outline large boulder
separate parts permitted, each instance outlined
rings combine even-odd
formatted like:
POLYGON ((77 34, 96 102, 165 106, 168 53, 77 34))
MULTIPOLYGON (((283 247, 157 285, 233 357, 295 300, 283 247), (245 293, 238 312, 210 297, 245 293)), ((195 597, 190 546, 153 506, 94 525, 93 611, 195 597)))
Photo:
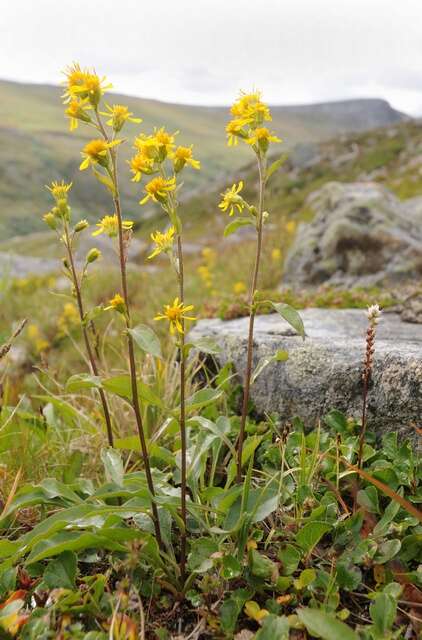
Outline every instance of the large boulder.
POLYGON ((315 213, 311 223, 300 225, 295 239, 286 259, 284 278, 285 283, 311 286, 325 283, 344 287, 386 285, 421 279, 422 273, 422 241, 421 208, 419 199, 404 204, 382 185, 375 183, 353 183, 347 184, 331 182, 309 196, 307 206, 315 213))
MULTIPOLYGON (((257 316, 255 325, 254 367, 261 358, 274 354, 278 349, 290 352, 288 361, 271 363, 259 376, 252 387, 252 398, 259 413, 277 413, 283 421, 297 415, 303 419, 308 427, 314 426, 330 409, 335 408, 360 419, 362 407, 362 364, 364 356, 367 321, 363 310, 334 310, 308 309, 301 312, 307 337, 304 342, 278 315, 257 316)), ((422 411, 422 326, 403 323, 396 313, 384 313, 377 331, 373 376, 369 396, 369 424, 381 433, 393 429, 407 435, 415 436, 415 426, 421 426, 422 411)), ((246 364, 248 317, 229 321, 214 319, 200 321, 191 333, 191 338, 210 337, 222 348, 217 358, 219 365, 232 362, 242 381, 246 364)))

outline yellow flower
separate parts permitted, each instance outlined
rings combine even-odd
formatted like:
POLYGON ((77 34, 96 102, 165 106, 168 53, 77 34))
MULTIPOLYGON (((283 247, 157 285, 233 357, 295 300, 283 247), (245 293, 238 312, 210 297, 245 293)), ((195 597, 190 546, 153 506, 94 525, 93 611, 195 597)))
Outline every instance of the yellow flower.
POLYGON ((175 177, 168 179, 158 176, 147 183, 145 187, 145 191, 147 195, 140 201, 140 204, 144 204, 150 199, 157 202, 165 202, 168 196, 168 193, 174 191, 176 188, 176 181, 175 177))
POLYGON ((63 96, 67 102, 71 98, 77 97, 84 99, 88 99, 92 106, 97 107, 103 94, 108 89, 112 88, 112 84, 104 84, 106 81, 105 77, 101 78, 93 71, 86 69, 82 69, 78 63, 74 63, 73 65, 65 70, 67 89, 63 96))
POLYGON ((272 120, 269 108, 261 99, 261 92, 257 91, 249 94, 242 92, 239 98, 231 108, 231 112, 234 117, 244 124, 248 124, 253 126, 257 126, 265 120, 270 121, 272 120))
POLYGON ((237 281, 233 286, 233 290, 235 294, 242 294, 242 293, 246 292, 247 288, 244 282, 240 281, 237 281))
POLYGON ((155 244, 155 248, 152 253, 148 257, 148 259, 151 259, 162 253, 166 253, 171 251, 173 247, 174 237, 175 233, 175 229, 172 225, 168 230, 163 233, 157 231, 151 234, 151 238, 155 244))
MULTIPOLYGON (((116 214, 112 215, 107 215, 102 218, 96 225, 98 229, 92 233, 92 236, 97 236, 103 233, 107 235, 111 238, 117 236, 119 227, 118 222, 118 218, 116 214)), ((123 230, 130 230, 133 226, 133 221, 123 220, 122 225, 123 230)))
POLYGON ((132 117, 133 113, 129 111, 128 107, 123 105, 117 104, 111 105, 113 106, 106 105, 108 112, 101 112, 101 115, 111 118, 105 123, 113 128, 115 132, 119 132, 122 128, 126 122, 130 122, 138 124, 142 122, 142 118, 136 118, 132 117))
POLYGON ((263 151, 267 150, 270 142, 282 142, 282 140, 269 131, 269 129, 265 127, 259 127, 251 131, 251 134, 246 141, 248 144, 253 145, 257 144, 263 151))
POLYGON ((34 324, 30 324, 27 328, 27 335, 30 341, 33 345, 36 351, 36 352, 40 353, 46 350, 49 346, 49 342, 43 338, 38 325, 34 324))
POLYGON ((123 298, 120 294, 116 294, 109 302, 109 306, 105 307, 105 310, 114 310, 120 313, 124 314, 126 310, 126 307, 125 302, 123 298))
POLYGON ((273 248, 271 254, 271 258, 273 261, 274 262, 280 262, 282 257, 282 253, 280 249, 278 248, 273 248))
POLYGON ((67 200, 67 195, 71 188, 73 183, 65 183, 63 179, 61 182, 55 182, 57 181, 52 182, 50 186, 46 185, 46 187, 51 193, 56 201, 57 202, 63 200, 67 200))
POLYGON ((228 139, 228 146, 234 146, 238 144, 238 139, 239 137, 243 138, 247 138, 247 133, 243 130, 244 122, 236 120, 231 120, 226 126, 226 131, 228 139))
POLYGON ((63 336, 74 328, 80 325, 80 319, 78 311, 76 307, 73 303, 66 303, 63 308, 62 312, 58 319, 57 324, 58 332, 59 336, 63 336))
POLYGON ((91 118, 86 111, 92 108, 91 107, 88 102, 88 100, 84 100, 72 99, 69 104, 67 110, 66 108, 65 114, 69 117, 70 121, 70 131, 75 130, 78 126, 78 121, 80 120, 84 122, 91 122, 91 118))
POLYGON ((139 152, 128 161, 131 169, 131 171, 134 175, 132 179, 133 182, 138 182, 142 179, 142 174, 152 174, 154 161, 142 152, 139 152))
POLYGON ((105 142, 103 139, 95 139, 86 144, 81 154, 84 158, 80 166, 80 170, 84 170, 91 165, 99 164, 104 167, 107 167, 109 162, 108 155, 109 149, 121 143, 121 140, 115 140, 109 143, 105 142))
POLYGON ((158 129, 154 129, 154 134, 152 135, 141 134, 136 138, 134 143, 139 152, 150 158, 154 159, 158 162, 163 162, 167 156, 173 149, 175 147, 174 140, 178 132, 171 134, 166 131, 164 127, 158 129))
POLYGON ((193 144, 189 147, 178 146, 175 151, 171 153, 171 158, 173 159, 174 167, 175 171, 177 172, 183 169, 187 163, 195 169, 200 170, 200 162, 192 157, 192 150, 193 144))
POLYGON ((286 225, 286 230, 289 234, 293 234, 295 232, 296 228, 296 223, 294 220, 290 220, 286 225))
POLYGON ((174 301, 172 305, 164 305, 163 313, 156 316, 153 320, 168 320, 170 332, 172 335, 176 332, 183 334, 184 332, 184 321, 193 321, 197 318, 184 315, 193 309, 193 305, 186 306, 181 302, 179 302, 178 296, 174 301))
POLYGON ((240 181, 237 186, 235 183, 230 189, 227 189, 225 193, 221 194, 223 198, 219 205, 218 205, 220 209, 225 212, 229 209, 229 215, 232 216, 235 212, 235 208, 240 212, 244 209, 245 203, 243 199, 239 194, 243 187, 243 181, 240 181))
POLYGON ((56 221, 56 216, 50 211, 43 215, 43 219, 46 224, 53 230, 55 230, 57 226, 56 221))

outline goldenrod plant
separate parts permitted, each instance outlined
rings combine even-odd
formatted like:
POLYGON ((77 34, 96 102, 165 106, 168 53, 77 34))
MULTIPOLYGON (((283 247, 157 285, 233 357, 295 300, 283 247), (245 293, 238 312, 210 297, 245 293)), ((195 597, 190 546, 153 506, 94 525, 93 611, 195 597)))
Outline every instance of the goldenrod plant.
POLYGON ((79 64, 74 64, 66 70, 66 89, 63 95, 64 102, 73 106, 70 114, 67 108, 66 113, 70 118, 71 129, 75 129, 79 121, 94 129, 98 137, 94 138, 85 145, 81 153, 83 159, 80 165, 81 171, 91 168, 94 176, 110 192, 115 212, 102 218, 94 235, 103 232, 112 238, 117 236, 121 283, 121 290, 111 301, 108 307, 120 313, 124 320, 126 330, 131 386, 131 397, 142 454, 145 472, 149 490, 151 494, 152 515, 158 544, 162 547, 162 540, 158 510, 155 501, 155 490, 152 476, 145 432, 140 405, 134 345, 130 300, 127 278, 127 253, 131 238, 132 223, 123 219, 119 188, 117 149, 124 141, 116 137, 122 130, 127 121, 141 123, 141 118, 133 118, 133 114, 123 105, 106 106, 107 112, 101 111, 104 93, 112 86, 90 69, 82 69, 79 64), (104 124, 102 116, 105 112, 108 119, 104 124))
MULTIPOLYGON (((242 93, 231 107, 232 118, 226 126, 228 145, 235 146, 240 142, 249 145, 256 157, 259 182, 259 194, 256 206, 248 202, 243 195, 244 184, 242 180, 234 184, 223 193, 219 208, 230 216, 237 216, 226 227, 224 235, 228 236, 241 227, 252 225, 256 231, 256 247, 255 258, 250 277, 248 298, 249 312, 249 324, 246 368, 243 383, 243 397, 240 427, 237 445, 237 480, 240 484, 242 478, 243 448, 249 404, 251 382, 263 370, 263 366, 259 364, 253 377, 253 342, 255 317, 261 303, 257 300, 264 227, 270 215, 264 208, 265 188, 269 179, 282 164, 285 157, 281 157, 268 166, 268 157, 272 144, 283 142, 264 124, 272 120, 270 109, 263 100, 259 90, 251 93, 242 93)), ((300 317, 293 308, 286 304, 278 303, 273 305, 275 310, 286 320, 304 337, 304 329, 300 317)), ((275 359, 285 359, 285 354, 274 354, 275 359)), ((242 290, 239 284, 237 291, 242 290)))
POLYGON ((139 204, 144 205, 150 200, 159 204, 168 216, 169 227, 162 232, 158 231, 150 235, 155 247, 148 257, 149 260, 163 253, 169 257, 176 276, 178 287, 178 295, 171 304, 165 305, 163 311, 156 316, 155 320, 168 320, 170 334, 175 337, 180 359, 180 403, 179 422, 181 449, 181 511, 182 525, 180 551, 180 572, 183 583, 186 577, 187 502, 187 448, 186 425, 186 364, 187 350, 185 344, 186 323, 196 319, 188 314, 193 310, 193 305, 185 305, 185 281, 182 230, 182 221, 179 215, 179 203, 177 196, 179 187, 178 179, 182 171, 187 167, 200 170, 200 162, 193 157, 193 146, 177 146, 175 140, 178 132, 171 134, 161 127, 149 135, 141 134, 135 140, 136 155, 129 161, 134 182, 140 182, 142 176, 149 176, 144 188, 144 195, 139 204))
MULTIPOLYGON (((65 256, 62 261, 63 273, 70 281, 72 285, 72 295, 76 300, 78 313, 88 359, 93 377, 98 377, 100 373, 97 354, 92 343, 92 336, 95 339, 93 322, 86 311, 82 294, 83 286, 90 265, 101 258, 101 253, 97 248, 92 248, 85 257, 82 269, 78 270, 75 259, 74 251, 76 238, 90 226, 86 220, 81 220, 71 227, 71 208, 69 204, 69 193, 73 183, 54 182, 47 188, 53 197, 54 205, 51 210, 44 214, 43 218, 47 225, 54 231, 65 249, 65 256)), ((98 392, 101 402, 106 426, 108 443, 110 447, 114 447, 114 441, 111 415, 106 395, 102 388, 98 388, 98 392)), ((74 310, 74 306, 68 303, 67 311, 74 310)))

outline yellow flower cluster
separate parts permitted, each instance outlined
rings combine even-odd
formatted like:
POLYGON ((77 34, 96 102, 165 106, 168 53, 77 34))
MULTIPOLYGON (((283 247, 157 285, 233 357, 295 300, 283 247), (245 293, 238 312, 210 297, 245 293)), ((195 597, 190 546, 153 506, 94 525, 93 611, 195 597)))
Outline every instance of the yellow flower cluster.
POLYGON ((52 182, 50 186, 46 185, 46 187, 52 195, 55 201, 55 206, 43 216, 43 219, 50 228, 54 230, 57 228, 57 224, 59 220, 64 220, 69 221, 71 210, 68 204, 68 194, 72 186, 72 183, 66 183, 62 180, 61 182, 52 182))
POLYGON ((80 324, 80 320, 78 311, 76 307, 73 303, 66 303, 63 308, 62 312, 59 317, 57 321, 58 337, 63 337, 64 336, 74 329, 80 324))
POLYGON ((217 254, 213 249, 209 247, 205 247, 202 252, 203 263, 197 267, 197 272, 203 283, 206 288, 213 294, 216 293, 212 291, 214 284, 214 277, 213 270, 217 260, 217 254))
POLYGON ((138 124, 142 122, 142 119, 140 118, 133 117, 134 113, 130 112, 127 106, 118 104, 110 106, 106 104, 107 112, 99 112, 110 119, 105 123, 109 126, 113 128, 116 133, 120 131, 123 127, 126 122, 130 122, 138 124))
POLYGON ((116 294, 109 302, 109 306, 105 307, 105 310, 113 310, 125 315, 126 310, 126 307, 124 299, 120 294, 116 294))
POLYGON ((226 125, 226 130, 229 146, 236 145, 240 139, 249 144, 254 148, 256 152, 265 154, 267 152, 270 142, 282 142, 267 127, 263 126, 265 121, 271 121, 272 119, 269 107, 261 99, 261 93, 258 91, 247 94, 242 92, 239 98, 231 107, 231 114, 234 118, 226 125))
POLYGON ((230 216, 234 216, 235 210, 240 213, 246 205, 246 204, 243 198, 239 195, 243 188, 243 181, 240 181, 237 185, 235 184, 230 188, 221 194, 222 200, 218 205, 220 209, 224 212, 228 211, 230 216))
POLYGON ((150 200, 157 201, 164 205, 167 201, 168 194, 176 189, 176 174, 183 170, 187 164, 194 169, 200 169, 200 162, 193 157, 193 146, 176 146, 175 139, 178 132, 170 133, 163 127, 154 129, 154 133, 149 135, 142 133, 135 138, 134 145, 137 153, 128 161, 132 175, 132 181, 139 183, 143 175, 159 174, 146 184, 144 190, 146 195, 139 203, 144 204, 150 200), (172 161, 173 176, 166 179, 163 169, 163 164, 168 159, 172 161))
POLYGON ((90 124, 92 121, 89 111, 93 109, 97 109, 99 103, 106 90, 111 88, 111 84, 106 84, 106 79, 100 77, 92 70, 82 68, 78 63, 74 63, 64 71, 66 78, 64 82, 66 86, 63 96, 64 102, 69 104, 66 110, 66 114, 70 119, 70 130, 77 128, 79 120, 90 124))
MULTIPOLYGON (((119 228, 118 222, 118 218, 116 214, 112 215, 107 215, 102 218, 96 225, 98 229, 92 233, 92 236, 97 236, 103 233, 109 236, 110 238, 117 237, 119 228)), ((122 227, 124 231, 132 229, 133 225, 133 221, 127 220, 122 220, 122 227)))
POLYGON ((151 234, 151 238, 155 245, 153 252, 148 256, 148 259, 152 259, 162 253, 171 253, 173 249, 174 237, 175 233, 175 229, 172 225, 168 230, 163 233, 159 231, 151 234))
POLYGON ((195 317, 187 316, 186 313, 194 309, 193 305, 189 305, 185 306, 182 302, 178 302, 180 298, 176 297, 172 305, 164 305, 163 312, 154 318, 156 320, 168 320, 170 332, 173 336, 176 332, 180 334, 184 334, 184 321, 193 321, 197 319, 195 317))
POLYGON ((109 165, 109 150, 123 141, 121 140, 114 140, 110 142, 107 142, 103 139, 94 139, 86 144, 81 154, 84 159, 80 165, 80 170, 84 170, 91 166, 98 164, 106 169, 109 165))
POLYGON ((30 324, 27 328, 27 337, 37 353, 41 353, 47 350, 50 345, 48 341, 43 337, 41 332, 39 326, 35 324, 30 324))

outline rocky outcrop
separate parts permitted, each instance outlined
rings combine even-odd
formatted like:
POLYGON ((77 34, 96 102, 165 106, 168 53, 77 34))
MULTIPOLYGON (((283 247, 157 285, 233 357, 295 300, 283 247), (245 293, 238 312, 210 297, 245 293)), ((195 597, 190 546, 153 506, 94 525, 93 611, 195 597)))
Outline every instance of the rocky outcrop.
POLYGON ((283 282, 305 286, 318 285, 324 283, 343 286, 378 286, 395 284, 410 280, 417 281, 422 277, 422 248, 421 203, 419 199, 402 203, 382 185, 367 182, 347 184, 332 182, 327 184, 308 198, 307 205, 314 213, 312 222, 300 225, 294 242, 287 256, 283 282))
MULTIPOLYGON (((335 408, 359 419, 361 414, 362 396, 361 372, 365 346, 366 317, 362 310, 334 310, 308 309, 301 312, 307 336, 304 342, 278 315, 257 316, 255 324, 255 340, 254 367, 261 358, 274 354, 278 350, 286 350, 290 353, 287 362, 275 362, 268 365, 252 385, 252 398, 259 413, 277 413, 282 420, 289 420, 296 415, 301 417, 308 427, 314 426, 330 409, 335 408)), ((403 323, 396 313, 384 313, 378 328, 373 373, 369 397, 369 424, 381 434, 386 430, 394 429, 405 435, 415 435, 415 426, 420 426, 422 415, 422 325, 403 323)), ((221 347, 221 353, 217 356, 218 364, 232 362, 241 380, 245 372, 248 318, 228 321, 216 319, 200 321, 191 333, 191 338, 210 337, 221 347)))

